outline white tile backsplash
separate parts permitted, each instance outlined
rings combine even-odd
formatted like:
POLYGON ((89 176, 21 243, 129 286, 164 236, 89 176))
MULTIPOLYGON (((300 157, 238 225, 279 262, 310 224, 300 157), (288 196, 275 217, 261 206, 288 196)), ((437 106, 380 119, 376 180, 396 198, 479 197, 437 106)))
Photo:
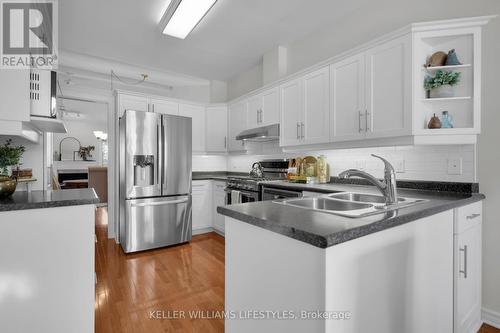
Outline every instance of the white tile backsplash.
POLYGON ((192 171, 226 171, 227 167, 227 157, 224 155, 193 155, 192 162, 192 171))
POLYGON ((447 145, 445 146, 408 146, 327 150, 309 152, 249 154, 241 155, 228 155, 227 160, 227 171, 247 172, 253 162, 264 159, 275 158, 285 158, 309 155, 315 156, 326 155, 330 168, 331 175, 338 175, 341 171, 351 168, 357 168, 364 166, 366 171, 378 177, 383 177, 383 163, 369 155, 376 154, 389 160, 394 165, 399 161, 404 161, 404 172, 398 173, 396 177, 400 179, 417 180, 444 181, 471 182, 476 181, 475 172, 475 145, 447 145), (448 175, 448 159, 462 158, 462 175, 448 175))

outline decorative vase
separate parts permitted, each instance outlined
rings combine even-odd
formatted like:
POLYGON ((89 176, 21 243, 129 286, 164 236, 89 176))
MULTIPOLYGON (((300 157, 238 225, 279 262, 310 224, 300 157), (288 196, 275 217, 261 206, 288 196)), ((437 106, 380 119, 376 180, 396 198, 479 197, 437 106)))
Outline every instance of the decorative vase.
POLYGON ((452 86, 447 84, 448 85, 443 85, 436 88, 430 90, 430 98, 444 98, 453 97, 454 95, 454 90, 452 86))
POLYGON ((428 128, 431 129, 438 129, 442 127, 442 125, 440 119, 434 114, 432 118, 430 120, 428 124, 428 128))
POLYGON ((9 196, 13 194, 15 192, 17 184, 17 180, 11 178, 7 176, 0 176, 0 198, 4 198, 9 196))

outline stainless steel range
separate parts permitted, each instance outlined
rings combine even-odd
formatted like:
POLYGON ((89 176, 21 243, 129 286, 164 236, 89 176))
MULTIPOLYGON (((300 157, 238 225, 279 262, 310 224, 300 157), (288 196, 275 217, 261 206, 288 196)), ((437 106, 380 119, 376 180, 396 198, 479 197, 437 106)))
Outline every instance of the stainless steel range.
POLYGON ((260 182, 274 180, 279 180, 286 179, 288 164, 288 160, 284 159, 274 159, 272 160, 265 160, 254 163, 249 176, 232 176, 228 177, 226 192, 226 204, 233 204, 260 201, 261 199, 261 195, 260 182))

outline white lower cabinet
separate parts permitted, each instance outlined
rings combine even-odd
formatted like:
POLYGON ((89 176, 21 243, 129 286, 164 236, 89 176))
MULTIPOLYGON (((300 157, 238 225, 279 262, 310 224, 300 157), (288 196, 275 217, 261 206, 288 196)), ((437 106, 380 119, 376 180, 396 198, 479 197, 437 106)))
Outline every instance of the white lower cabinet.
POLYGON ((211 182, 207 180, 200 181, 192 181, 192 226, 193 234, 202 233, 208 231, 207 229, 212 227, 212 203, 211 182))
POLYGON ((213 200, 213 225, 214 229, 224 234, 225 228, 225 217, 217 212, 217 207, 226 205, 226 193, 225 191, 226 183, 221 181, 214 181, 212 186, 213 200))
POLYGON ((455 210, 454 262, 454 333, 474 333, 478 331, 481 325, 481 267, 482 203, 478 202, 455 210))

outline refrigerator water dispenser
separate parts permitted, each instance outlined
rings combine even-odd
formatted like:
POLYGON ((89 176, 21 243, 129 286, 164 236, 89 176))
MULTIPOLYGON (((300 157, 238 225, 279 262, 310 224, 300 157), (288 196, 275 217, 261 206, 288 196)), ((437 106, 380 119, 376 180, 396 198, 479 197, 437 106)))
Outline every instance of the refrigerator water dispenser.
POLYGON ((155 185, 154 176, 154 155, 134 155, 133 161, 134 163, 134 186, 148 186, 155 185))

